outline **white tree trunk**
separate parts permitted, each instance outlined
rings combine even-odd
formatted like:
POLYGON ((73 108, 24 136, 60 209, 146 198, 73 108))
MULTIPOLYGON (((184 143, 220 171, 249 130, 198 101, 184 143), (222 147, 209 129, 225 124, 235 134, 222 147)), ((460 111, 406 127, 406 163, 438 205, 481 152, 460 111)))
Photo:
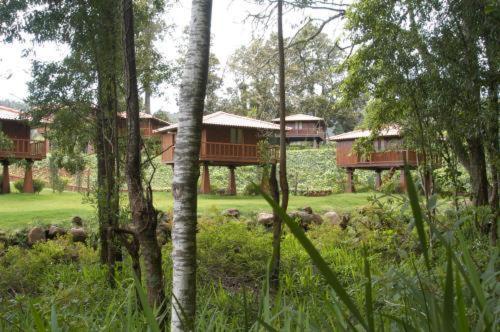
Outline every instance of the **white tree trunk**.
POLYGON ((199 152, 200 148, 202 119, 207 82, 209 54, 212 0, 192 0, 189 46, 182 78, 180 93, 180 105, 178 133, 175 146, 173 187, 174 203, 174 215, 172 235, 173 251, 172 249, 173 270, 171 331, 194 331, 194 324, 196 304, 196 235, 197 213, 197 182, 199 175, 199 152))

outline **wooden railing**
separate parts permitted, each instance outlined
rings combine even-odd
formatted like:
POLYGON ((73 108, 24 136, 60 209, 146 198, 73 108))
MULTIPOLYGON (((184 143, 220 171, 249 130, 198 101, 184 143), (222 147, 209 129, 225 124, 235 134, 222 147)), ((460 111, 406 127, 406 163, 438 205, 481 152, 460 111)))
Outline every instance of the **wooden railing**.
MULTIPOLYGON (((255 144, 238 144, 214 142, 201 142, 200 160, 230 161, 248 163, 258 163, 263 162, 259 147, 255 144)), ((269 152, 269 159, 273 162, 277 160, 279 155, 279 151, 276 147, 272 146, 269 152)))
POLYGON ((315 128, 305 128, 303 129, 292 129, 287 131, 286 134, 287 137, 325 137, 325 132, 323 129, 315 128))
POLYGON ((12 143, 12 147, 5 149, 0 149, 0 157, 9 158, 17 158, 38 159, 42 159, 46 157, 46 152, 45 141, 35 141, 27 139, 11 139, 12 143))
POLYGON ((409 150, 396 150, 392 151, 372 152, 367 157, 357 156, 357 164, 366 165, 386 164, 393 163, 400 163, 402 164, 406 161, 410 165, 417 165, 417 155, 415 151, 409 150))

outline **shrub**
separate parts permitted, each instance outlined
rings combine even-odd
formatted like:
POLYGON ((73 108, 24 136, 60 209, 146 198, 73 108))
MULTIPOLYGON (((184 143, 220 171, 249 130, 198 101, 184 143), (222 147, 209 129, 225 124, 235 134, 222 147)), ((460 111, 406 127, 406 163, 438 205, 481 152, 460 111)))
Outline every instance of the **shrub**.
MULTIPOLYGON (((34 179, 33 182, 34 193, 39 193, 44 189, 45 185, 45 184, 42 180, 36 179, 34 179)), ((17 191, 21 193, 23 193, 24 180, 22 179, 20 179, 14 182, 14 186, 17 191)))
POLYGON ((255 196, 260 194, 258 189, 259 188, 250 183, 248 183, 245 187, 243 191, 243 194, 249 196, 255 196))
POLYGON ((69 179, 65 177, 59 177, 54 179, 52 184, 53 190, 59 192, 57 193, 62 193, 65 189, 69 182, 69 179))

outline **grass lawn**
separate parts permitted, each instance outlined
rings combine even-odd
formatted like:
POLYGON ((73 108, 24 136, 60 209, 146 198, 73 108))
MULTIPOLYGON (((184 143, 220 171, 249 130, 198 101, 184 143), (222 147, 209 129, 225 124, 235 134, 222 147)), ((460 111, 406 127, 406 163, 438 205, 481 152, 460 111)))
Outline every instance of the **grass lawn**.
MULTIPOLYGON (((14 193, 6 195, 0 195, 0 230, 9 230, 25 227, 36 224, 47 224, 52 223, 64 225, 69 223, 72 217, 78 215, 85 220, 95 216, 95 209, 91 204, 84 202, 83 196, 77 193, 67 192, 60 194, 45 189, 40 195, 14 193)), ((372 193, 359 193, 355 194, 338 194, 322 197, 290 196, 289 210, 307 206, 311 206, 313 210, 321 212, 331 210, 343 212, 367 204, 367 198, 372 193)), ((252 196, 230 196, 200 195, 198 203, 200 213, 209 213, 215 209, 222 210, 229 208, 238 208, 245 216, 271 210, 262 197, 252 196)), ((172 210, 173 202, 171 194, 163 192, 155 192, 155 204, 157 208, 164 210, 172 210)))

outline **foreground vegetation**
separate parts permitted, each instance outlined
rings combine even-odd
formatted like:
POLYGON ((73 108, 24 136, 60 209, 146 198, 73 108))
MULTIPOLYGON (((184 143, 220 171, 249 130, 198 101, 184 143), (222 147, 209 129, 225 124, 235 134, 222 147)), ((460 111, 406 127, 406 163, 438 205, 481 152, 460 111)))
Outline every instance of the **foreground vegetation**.
MULTIPOLYGON (((428 252, 426 242, 422 243, 417 231, 423 220, 412 216, 409 202, 402 196, 394 196, 382 200, 376 199, 369 205, 354 212, 346 230, 327 224, 313 227, 307 234, 337 278, 364 318, 379 317, 374 324, 389 330, 416 327, 420 330, 437 330, 451 324, 450 330, 491 330, 498 320, 497 249, 488 245, 488 238, 477 230, 475 224, 487 220, 486 214, 473 208, 450 209, 448 204, 437 204, 433 237, 426 240, 432 242, 428 252), (450 248, 458 252, 452 261, 450 248)), ((360 325, 351 325, 356 316, 343 304, 342 294, 331 289, 331 281, 324 277, 321 266, 309 256, 295 236, 287 228, 282 241, 282 273, 280 293, 270 296, 266 286, 266 268, 271 252, 271 234, 262 227, 251 222, 251 218, 231 219, 213 211, 209 217, 201 217, 198 235, 198 309, 196 330, 259 330, 266 326, 286 330, 344 330, 363 329, 360 325)), ((148 324, 154 331, 154 322, 148 321, 147 311, 141 312, 135 296, 136 290, 128 258, 118 266, 117 289, 109 289, 106 270, 99 262, 98 252, 89 247, 61 239, 36 245, 31 249, 13 247, 0 251, 0 330, 43 330, 56 327, 66 330, 144 330, 148 324)), ((162 248, 166 260, 163 266, 166 277, 166 291, 170 293, 171 263, 171 242, 162 248)))

